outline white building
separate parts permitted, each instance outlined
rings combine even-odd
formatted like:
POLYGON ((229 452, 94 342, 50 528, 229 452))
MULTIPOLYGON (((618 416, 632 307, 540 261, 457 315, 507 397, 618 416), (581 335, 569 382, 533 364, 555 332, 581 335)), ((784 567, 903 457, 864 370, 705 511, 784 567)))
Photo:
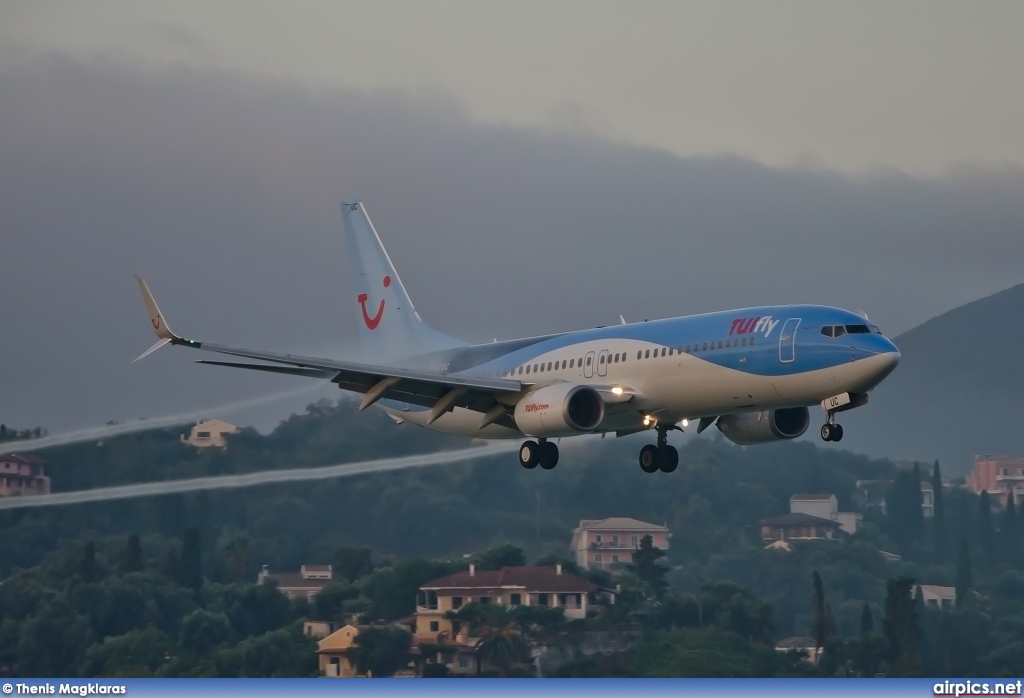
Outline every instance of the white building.
POLYGON ((862 520, 862 514, 854 512, 838 512, 837 498, 833 494, 819 493, 812 494, 801 493, 790 496, 790 513, 800 513, 834 521, 840 524, 840 529, 849 534, 854 534, 857 530, 859 524, 862 520))

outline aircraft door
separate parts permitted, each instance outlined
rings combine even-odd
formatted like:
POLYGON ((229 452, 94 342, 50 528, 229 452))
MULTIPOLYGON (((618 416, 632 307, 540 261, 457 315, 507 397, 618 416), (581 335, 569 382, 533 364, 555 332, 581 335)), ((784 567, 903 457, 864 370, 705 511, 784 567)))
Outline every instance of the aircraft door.
POLYGON ((594 374, 594 364, 596 360, 595 352, 591 351, 586 354, 583 373, 585 378, 592 378, 594 374))
POLYGON ((801 318, 790 318, 785 323, 780 333, 779 346, 779 357, 781 363, 792 363, 795 359, 795 338, 798 327, 801 322, 801 318))
POLYGON ((610 354, 609 350, 601 350, 597 365, 597 372, 599 376, 605 376, 607 373, 607 367, 609 362, 610 354))

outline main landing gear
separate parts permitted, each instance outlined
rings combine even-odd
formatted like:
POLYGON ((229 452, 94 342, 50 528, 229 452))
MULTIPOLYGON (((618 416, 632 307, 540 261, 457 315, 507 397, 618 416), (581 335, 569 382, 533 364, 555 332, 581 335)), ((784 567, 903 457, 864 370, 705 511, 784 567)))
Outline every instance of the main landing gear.
POLYGON ((541 438, 537 442, 530 440, 523 443, 519 451, 519 460, 522 467, 532 469, 539 465, 543 469, 548 470, 552 469, 557 465, 559 457, 559 451, 556 444, 541 438))
POLYGON ((835 411, 829 411, 826 423, 821 427, 820 434, 823 441, 830 442, 838 442, 842 440, 844 432, 843 427, 835 422, 835 411))
POLYGON ((679 456, 676 448, 667 444, 667 432, 672 429, 679 429, 674 425, 656 425, 657 441, 656 445, 647 445, 642 448, 639 455, 640 468, 647 473, 653 473, 659 471, 667 473, 675 471, 678 466, 679 456))

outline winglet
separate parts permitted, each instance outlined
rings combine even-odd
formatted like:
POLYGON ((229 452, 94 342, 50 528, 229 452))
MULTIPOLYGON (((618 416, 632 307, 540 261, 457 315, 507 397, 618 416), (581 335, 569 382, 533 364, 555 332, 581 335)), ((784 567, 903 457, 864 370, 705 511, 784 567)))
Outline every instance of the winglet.
POLYGON ((163 346, 180 338, 170 330, 144 279, 135 275, 148 314, 151 326, 158 338, 158 342, 134 360, 138 361, 163 346))

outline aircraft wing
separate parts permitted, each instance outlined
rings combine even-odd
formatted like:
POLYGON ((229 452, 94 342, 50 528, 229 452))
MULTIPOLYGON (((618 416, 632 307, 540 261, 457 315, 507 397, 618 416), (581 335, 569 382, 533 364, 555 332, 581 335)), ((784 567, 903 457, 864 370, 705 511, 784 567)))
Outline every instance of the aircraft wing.
POLYGON ((514 394, 522 391, 525 385, 515 380, 458 376, 444 373, 277 353, 226 346, 180 337, 170 330, 144 279, 136 276, 152 327, 159 341, 135 360, 141 359, 166 344, 178 345, 265 362, 261 364, 223 361, 200 360, 201 363, 331 380, 343 389, 364 394, 360 409, 365 409, 383 397, 431 408, 431 422, 456 406, 488 414, 489 423, 501 423, 509 418, 505 410, 498 409, 498 405, 515 404, 514 394), (504 402, 498 398, 506 395, 510 398, 504 402))

